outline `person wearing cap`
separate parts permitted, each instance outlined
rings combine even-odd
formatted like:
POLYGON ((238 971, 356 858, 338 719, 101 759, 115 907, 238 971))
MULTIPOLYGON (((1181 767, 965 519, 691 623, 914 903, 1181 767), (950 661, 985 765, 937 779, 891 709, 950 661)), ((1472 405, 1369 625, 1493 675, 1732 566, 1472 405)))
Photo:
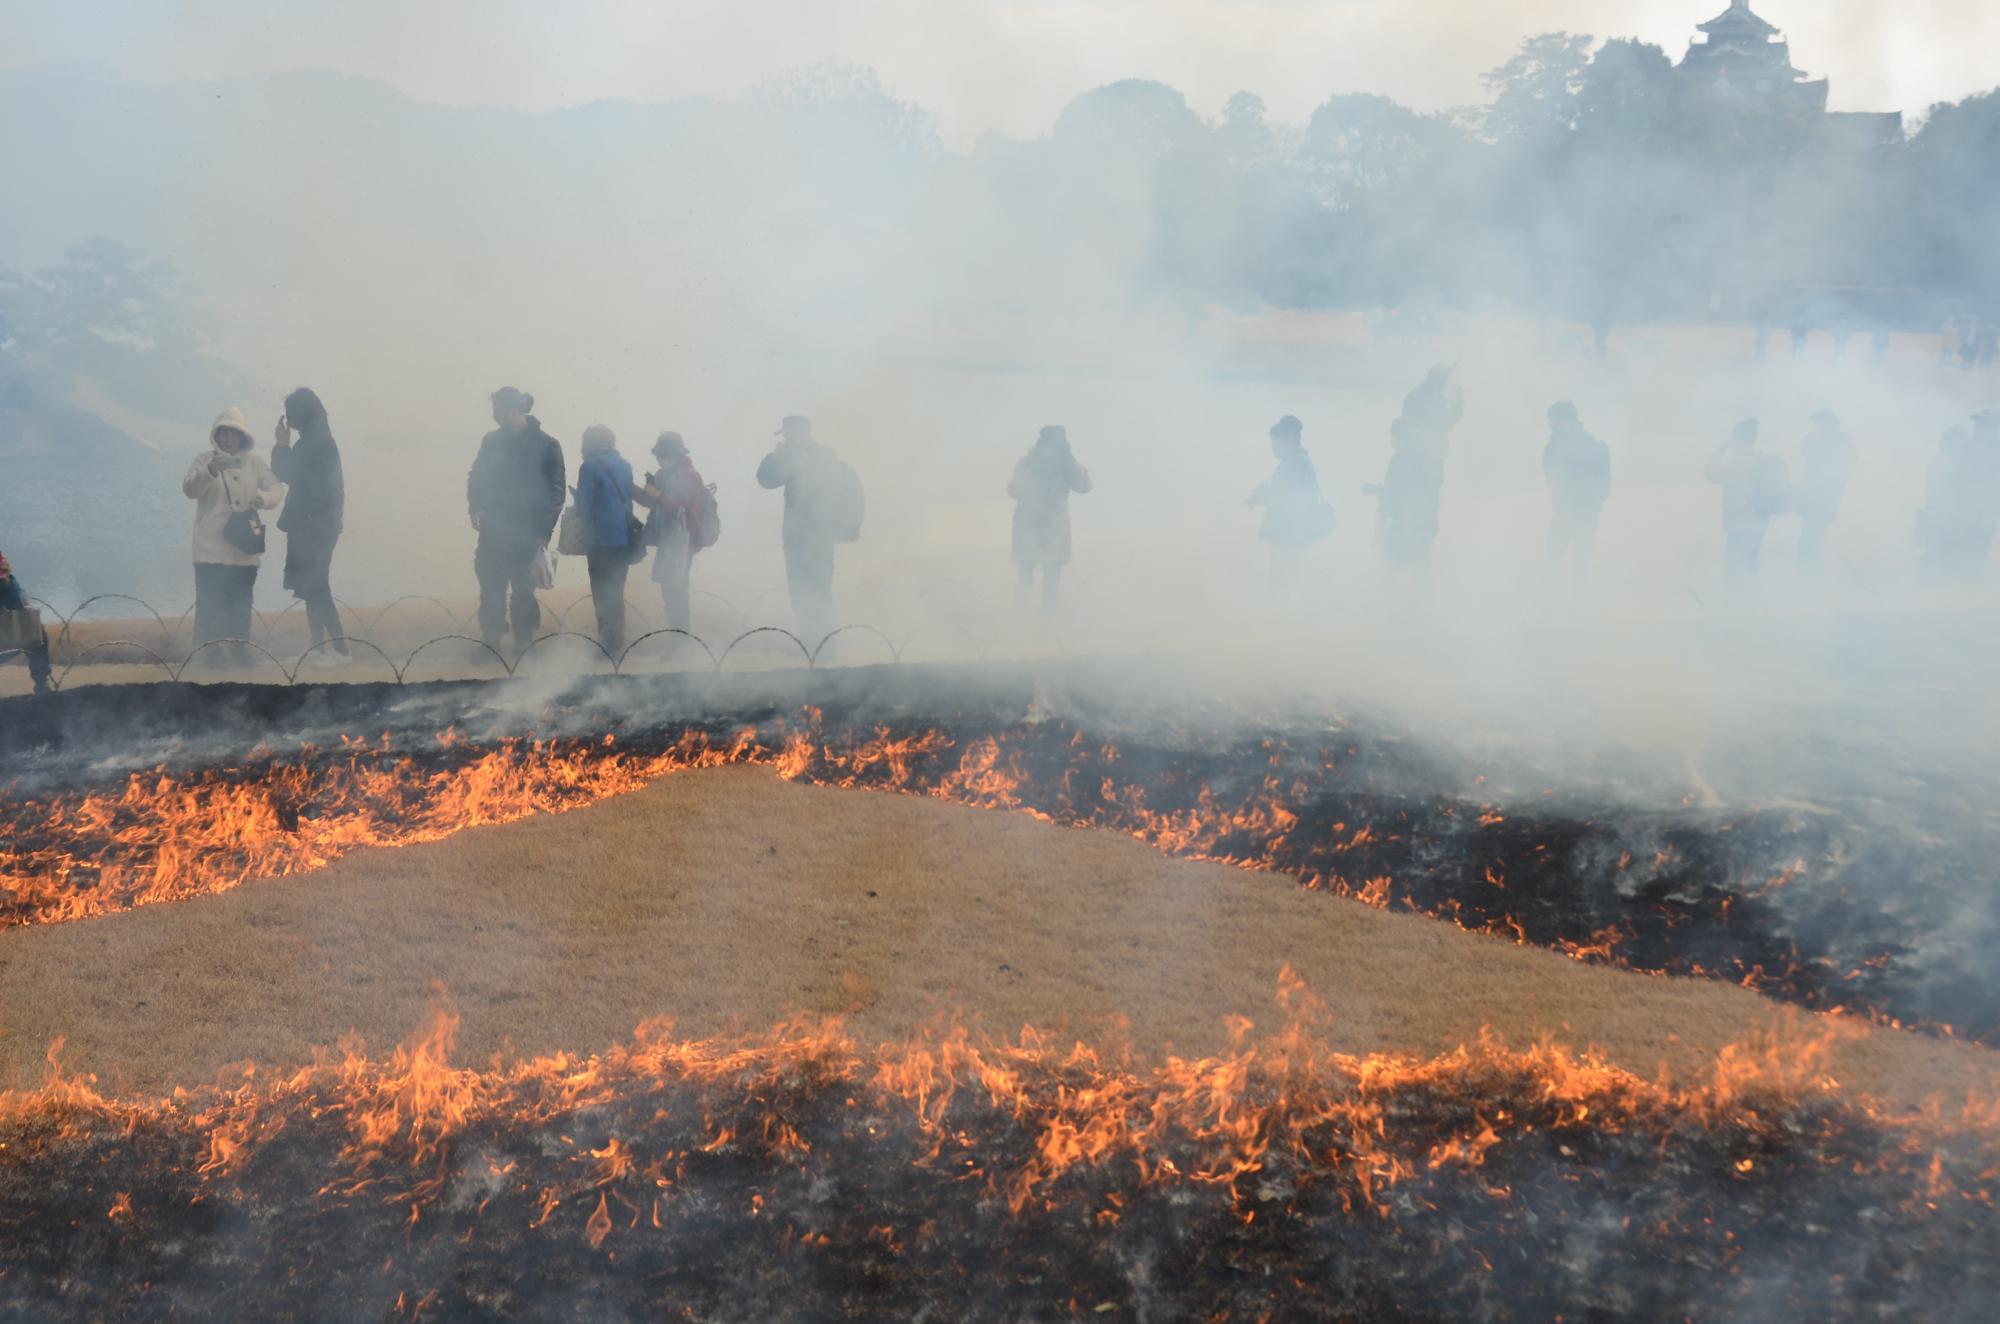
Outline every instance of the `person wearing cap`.
POLYGON ((566 491, 566 468, 560 444, 545 433, 532 413, 533 396, 506 386, 491 397, 492 415, 497 427, 483 438, 467 480, 469 520, 478 534, 474 563, 480 594, 478 620, 484 644, 497 651, 510 615, 516 656, 532 642, 540 626, 540 608, 536 599, 537 569, 563 508, 566 491))
POLYGON ((1842 430, 1838 417, 1827 409, 1812 414, 1809 431, 1803 443, 1802 470, 1795 503, 1801 521, 1798 560, 1802 569, 1815 576, 1823 571, 1825 534, 1839 511, 1854 462, 1855 447, 1851 437, 1842 430))
MULTIPOLYGON (((22 639, 27 646, 22 648, 35 694, 44 696, 51 690, 52 672, 48 637, 44 630, 38 644, 22 639)), ((4 552, 0 552, 0 611, 23 611, 28 607, 27 596, 4 552)))
POLYGON ((1724 570, 1732 577, 1746 578, 1757 575, 1762 545, 1770 520, 1790 504, 1789 476, 1783 461, 1758 449, 1759 424, 1755 418, 1745 418, 1732 427, 1730 438, 1713 453, 1705 469, 1706 480, 1722 488, 1722 513, 1725 536, 1724 570))
POLYGON ((1064 426, 1043 426, 1034 445, 1016 465, 1007 490, 1016 503, 1012 531, 1012 557, 1018 571, 1018 602, 1025 607, 1030 597, 1035 570, 1039 566, 1042 572, 1042 611, 1052 614, 1058 605, 1062 569, 1070 561, 1072 544, 1068 499, 1071 493, 1089 493, 1092 483, 1086 470, 1074 459, 1064 426))
POLYGON ((760 463, 756 478, 763 488, 785 490, 782 536, 786 573, 796 626, 808 649, 816 649, 833 630, 834 610, 832 587, 836 533, 834 526, 839 462, 832 450, 813 439, 810 420, 802 416, 786 416, 776 434, 781 439, 760 463))
POLYGON ((645 540, 657 547, 652 578, 658 584, 670 628, 692 630, 690 571, 697 538, 695 525, 704 512, 706 487, 679 432, 662 431, 651 450, 660 467, 635 493, 635 499, 649 510, 645 540))
MULTIPOLYGON (((183 479, 183 494, 196 502, 191 541, 196 593, 194 641, 197 647, 222 639, 248 640, 250 634, 254 586, 262 556, 264 536, 258 520, 253 549, 246 533, 253 521, 233 517, 278 507, 285 493, 266 461, 254 454, 249 426, 240 410, 232 407, 222 412, 211 428, 209 448, 194 458, 183 479)), ((250 665, 248 647, 239 642, 222 649, 205 649, 205 666, 250 665)))
POLYGON ((1564 400, 1549 407, 1547 413, 1550 435, 1543 454, 1544 476, 1552 497, 1552 515, 1546 541, 1546 560, 1551 571, 1559 567, 1565 555, 1573 553, 1576 572, 1580 576, 1586 571, 1602 506, 1610 494, 1611 458, 1608 446, 1583 428, 1575 404, 1564 400))
POLYGON ((1270 447, 1277 465, 1271 476, 1251 493, 1247 505, 1264 510, 1258 536, 1272 547, 1273 579, 1281 585, 1293 580, 1306 549, 1332 531, 1333 511, 1323 498, 1314 467, 1302 441, 1302 423, 1296 416, 1284 415, 1269 430, 1270 447))

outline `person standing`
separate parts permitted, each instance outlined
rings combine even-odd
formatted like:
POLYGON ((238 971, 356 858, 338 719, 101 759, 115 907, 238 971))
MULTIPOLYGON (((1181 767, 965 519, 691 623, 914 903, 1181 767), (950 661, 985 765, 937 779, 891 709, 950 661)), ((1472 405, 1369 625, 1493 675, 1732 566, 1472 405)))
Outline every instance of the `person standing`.
POLYGON ((1587 570, 1601 510, 1611 488, 1611 459, 1608 446, 1583 429, 1575 405, 1565 400, 1551 406, 1546 413, 1551 435, 1543 453, 1544 476, 1552 496, 1552 515, 1546 542, 1546 559, 1551 570, 1558 568, 1564 556, 1573 552, 1578 577, 1587 570))
POLYGON ((786 416, 777 434, 780 440, 758 465, 757 480, 763 488, 785 490, 782 536, 787 579, 796 625, 809 651, 817 649, 832 633, 834 617, 832 586, 835 542, 856 538, 860 523, 860 489, 853 473, 833 451, 813 438, 810 420, 802 416, 786 416))
MULTIPOLYGON (((222 639, 247 640, 250 634, 254 586, 267 536, 258 511, 277 508, 285 491, 265 461, 253 454, 249 428, 240 410, 230 407, 218 417, 210 432, 210 448, 192 461, 183 481, 183 494, 197 502, 191 540, 195 579, 195 642, 198 647, 222 639)), ((240 642, 228 646, 226 659, 212 650, 207 664, 247 666, 251 661, 247 647, 240 642)))
POLYGON ((314 391, 302 385, 287 396, 276 430, 270 468, 289 491, 276 525, 288 535, 282 582, 305 606, 314 661, 321 665, 336 665, 350 656, 330 586, 330 563, 344 524, 344 477, 341 456, 330 429, 324 406, 314 391), (335 659, 316 647, 330 638, 335 659), (292 439, 293 428, 299 433, 295 444, 292 439))
MULTIPOLYGON (((52 673, 49 642, 45 631, 40 634, 39 641, 29 638, 19 639, 29 672, 35 695, 46 695, 51 691, 52 673)), ((28 606, 26 594, 4 553, 0 551, 0 611, 23 612, 28 606)))
POLYGON ((1956 425, 1943 433, 1938 450, 1927 471, 1924 502, 1917 513, 1916 531, 1920 554, 1919 571, 1926 576, 1949 575, 1955 572, 1953 564, 1956 485, 1964 451, 1970 440, 1970 429, 1956 425))
POLYGON ((505 386, 490 398, 496 429, 484 437, 468 476, 467 496, 470 521, 479 534, 473 562, 480 590, 479 625, 484 643, 497 652, 511 611, 514 651, 517 656, 532 642, 540 626, 540 609, 536 598, 538 567, 545 558, 548 542, 562 511, 566 490, 566 471, 561 446, 544 432, 532 412, 533 396, 505 386))
POLYGON ((651 450, 660 466, 634 494, 639 504, 648 507, 645 541, 657 548, 653 571, 670 628, 691 632, 691 562, 695 552, 713 541, 713 531, 698 527, 707 508, 707 489, 679 432, 662 431, 651 450))
POLYGON ((1264 510, 1258 537, 1272 546, 1272 579, 1281 586, 1294 580, 1306 549, 1329 534, 1335 524, 1334 510, 1323 498, 1314 467, 1302 439, 1302 423, 1296 416, 1284 415, 1269 430, 1270 447, 1277 466, 1270 477, 1253 491, 1246 504, 1264 510))
POLYGON ((634 495, 632 467, 617 451, 615 434, 601 423, 583 431, 575 501, 589 535, 586 561, 599 641, 607 654, 616 661, 624 647, 626 608, 624 593, 627 577, 635 553, 642 550, 637 541, 639 526, 632 512, 634 495))
POLYGON ((1021 606, 1027 606, 1037 566, 1042 570, 1042 611, 1053 614, 1059 602, 1061 572, 1071 558, 1072 540, 1068 501, 1071 492, 1082 494, 1092 490, 1089 474, 1074 458, 1064 426, 1043 426, 1034 445, 1016 465, 1007 490, 1016 503, 1012 531, 1012 556, 1018 571, 1017 597, 1021 606))
POLYGON ((1421 577, 1428 571, 1439 526, 1440 494, 1426 444, 1418 440, 1418 433, 1406 418, 1399 418, 1391 424, 1391 456, 1381 483, 1367 486, 1363 491, 1378 498, 1378 542, 1382 555, 1392 569, 1421 577))
POLYGON ((1708 481, 1722 488, 1722 511, 1725 536, 1725 571, 1732 577, 1753 578, 1758 572, 1763 542, 1770 520, 1789 505, 1789 478, 1782 460, 1758 450, 1758 421, 1752 417, 1735 424, 1730 437, 1711 457, 1704 472, 1708 481))
POLYGON ((1803 444, 1803 466, 1795 504, 1801 521, 1798 557, 1800 566, 1814 576, 1823 571, 1825 534, 1838 513, 1853 466, 1855 451, 1853 440, 1842 429, 1836 415, 1825 409, 1811 415, 1811 427, 1803 444))

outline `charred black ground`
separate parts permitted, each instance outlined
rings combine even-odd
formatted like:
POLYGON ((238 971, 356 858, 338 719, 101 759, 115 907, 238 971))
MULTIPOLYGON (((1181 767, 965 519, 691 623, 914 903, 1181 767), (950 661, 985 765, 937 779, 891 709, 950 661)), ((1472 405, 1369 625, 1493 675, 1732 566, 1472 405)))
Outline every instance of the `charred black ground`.
MULTIPOLYGON (((338 1106, 299 1110, 227 1180, 195 1175, 209 1152, 199 1129, 163 1123, 17 1135, 0 1152, 0 1317, 15 1319, 953 1319, 1450 1320, 1469 1319, 1986 1319, 2000 1289, 1996 1214, 1977 1161, 1913 1144, 1837 1106, 1771 1110, 1713 1128, 1664 1117, 1580 1120, 1527 1073, 1489 1072, 1401 1089, 1389 1097, 1379 1147, 1411 1160, 1411 1174, 1388 1186, 1368 1178, 1341 1125, 1304 1129, 1305 1156, 1274 1151, 1232 1186, 1188 1179, 1210 1157, 1196 1138, 1176 1133, 1154 1153, 1150 1178, 1127 1159, 1071 1169, 1010 1210, 1004 1178, 1034 1158, 1044 1119, 961 1092, 927 1135, 904 1105, 879 1099, 845 1073, 805 1066, 754 1086, 681 1080, 532 1124, 476 1122, 417 1171, 379 1165, 357 1186, 345 1181, 349 1120, 338 1106), (1475 1162, 1425 1158, 1445 1137, 1476 1133, 1497 1126, 1475 1162)), ((1094 1082, 1054 1069, 1027 1082, 1033 1098, 1094 1082)))

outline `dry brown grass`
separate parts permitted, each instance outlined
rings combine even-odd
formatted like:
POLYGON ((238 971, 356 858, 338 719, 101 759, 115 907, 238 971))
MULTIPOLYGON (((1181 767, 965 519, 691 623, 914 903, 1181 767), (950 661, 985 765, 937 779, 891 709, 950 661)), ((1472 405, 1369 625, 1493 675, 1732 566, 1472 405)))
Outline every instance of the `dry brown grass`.
MULTIPOLYGON (((592 1050, 627 1036, 642 1018, 668 1012, 689 1036, 762 1027, 793 1012, 840 1013, 863 1041, 905 1038, 941 1012, 959 1010, 996 1035, 1031 1024, 1102 1039, 1118 1017, 1138 1052, 1209 1052, 1225 1044, 1224 1016, 1275 1024, 1274 983, 1289 962, 1333 1008, 1332 1036, 1342 1048, 1444 1051, 1490 1027, 1517 1044, 1546 1033, 1640 1071, 1697 1071, 1723 1045, 1764 1029, 1803 1035, 1829 1026, 1730 986, 1617 972, 1299 890, 1280 877, 1166 858, 1134 840, 915 798, 784 783, 763 769, 730 769, 671 777, 643 791, 565 814, 468 832, 436 844, 358 852, 315 874, 95 920, 0 933, 0 1085, 38 1080, 49 1040, 67 1037, 64 1064, 144 1092, 205 1080, 240 1058, 286 1066, 353 1029, 382 1048, 416 1028, 443 984, 462 1011, 461 1056, 472 1062, 498 1051, 592 1050)), ((1897 1101, 2000 1087, 1993 1054, 1972 1047, 1848 1025, 1832 1053, 1833 1071, 1850 1086, 1897 1101)))

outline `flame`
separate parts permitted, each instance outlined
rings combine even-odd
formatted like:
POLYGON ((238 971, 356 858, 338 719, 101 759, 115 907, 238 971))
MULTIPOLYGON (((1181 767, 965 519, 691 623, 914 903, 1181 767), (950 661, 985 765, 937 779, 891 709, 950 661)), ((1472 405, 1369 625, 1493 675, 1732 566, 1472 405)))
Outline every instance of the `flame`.
MULTIPOLYGON (((1885 951, 1842 974, 1802 957, 1771 968, 1740 956, 1730 968, 1708 969, 1679 954, 1669 933, 1687 914, 1666 912, 1646 943, 1627 920, 1567 933, 1545 907, 1532 932, 1516 909, 1521 875, 1548 848, 1533 844, 1514 865, 1473 855, 1465 888, 1419 894, 1370 854, 1405 838, 1397 819, 1301 827, 1300 809, 1340 763, 1334 752, 1287 774, 1283 744, 1266 740, 1256 781, 1224 793, 1175 765, 1142 780, 1118 747, 1050 722, 1027 723, 961 740, 933 727, 900 734, 889 726, 828 729, 821 711, 808 707, 796 716, 726 731, 686 730, 660 747, 601 740, 508 741, 482 748, 451 729, 439 734, 433 753, 397 752, 386 738, 201 771, 133 773, 118 789, 20 798, 0 809, 0 926, 80 919, 131 906, 169 902, 313 870, 359 847, 435 841, 464 829, 582 806, 687 770, 737 764, 765 764, 785 779, 913 794, 1130 835, 1169 853, 1251 869, 1295 872, 1306 886, 1381 909, 1406 908, 1507 942, 1543 944, 1581 961, 1725 979, 1832 1014, 1862 1014, 1880 1023, 1951 1029, 1877 1004, 1868 982, 1894 959, 1885 951)), ((1711 927, 1740 931, 1736 913, 1805 875, 1801 860, 1712 901, 1711 927)), ((1488 833, 1508 827, 1505 815, 1481 805, 1474 831, 1488 833)), ((1678 846, 1655 847, 1652 870, 1679 866, 1678 846)))
MULTIPOLYGON (((1387 1217, 1395 1188, 1424 1172, 1482 1170, 1495 1150, 1533 1137, 1633 1132, 1666 1140, 1695 1127, 1724 1140, 1735 1179, 1758 1180, 1764 1152, 1797 1144, 1801 1123, 1823 1131, 1847 1111, 1888 1135, 1882 1152, 1914 1173, 1912 1199, 1990 1204, 2000 1165, 2000 1099, 1935 1100, 1899 1114, 1843 1093, 1824 1067, 1833 1031, 1796 1043, 1766 1037, 1727 1048, 1697 1080, 1650 1079, 1546 1040, 1517 1050, 1487 1035, 1441 1056, 1333 1051, 1319 1031, 1326 1010, 1288 967, 1279 978, 1281 1029, 1257 1039, 1246 1025, 1228 1052, 1149 1065, 1110 1059, 1080 1042, 1065 1047, 1034 1032, 994 1042, 953 1023, 911 1042, 860 1049, 834 1020, 795 1019, 752 1037, 674 1040, 661 1022, 641 1026, 630 1043, 587 1058, 555 1053, 469 1070, 448 1061, 456 1019, 447 1003, 412 1040, 379 1059, 351 1042, 286 1076, 247 1075, 240 1086, 154 1099, 114 1099, 55 1065, 39 1088, 0 1092, 0 1148, 14 1162, 91 1134, 167 1130, 207 1142, 200 1180, 227 1185, 292 1129, 334 1127, 344 1136, 319 1199, 337 1205, 367 1199, 416 1218, 444 1196, 450 1171, 465 1166, 487 1184, 519 1183, 547 1226, 576 1198, 584 1240, 598 1250, 621 1219, 659 1223, 670 1172, 693 1155, 738 1146, 773 1163, 794 1163, 804 1151, 783 1102, 808 1087, 840 1100, 855 1117, 883 1118, 883 1144, 911 1135, 910 1164, 963 1171, 1014 1212, 1052 1208, 1085 1172, 1100 1181, 1213 1188, 1250 1219, 1269 1173, 1332 1186, 1349 1212, 1387 1217), (646 1154, 643 1137, 618 1135, 593 1145, 564 1134, 604 1108, 690 1084, 708 1090, 707 1142, 646 1154), (516 1127, 572 1152, 579 1178, 529 1197, 531 1177, 461 1148, 469 1134, 516 1127), (1025 1142, 990 1153, 966 1129, 969 1117, 1006 1117, 1025 1142)), ((1115 1222, 1121 1198, 1097 1185, 1088 1217, 1115 1222)), ((109 1217, 130 1218, 133 1201, 121 1190, 109 1217)))

